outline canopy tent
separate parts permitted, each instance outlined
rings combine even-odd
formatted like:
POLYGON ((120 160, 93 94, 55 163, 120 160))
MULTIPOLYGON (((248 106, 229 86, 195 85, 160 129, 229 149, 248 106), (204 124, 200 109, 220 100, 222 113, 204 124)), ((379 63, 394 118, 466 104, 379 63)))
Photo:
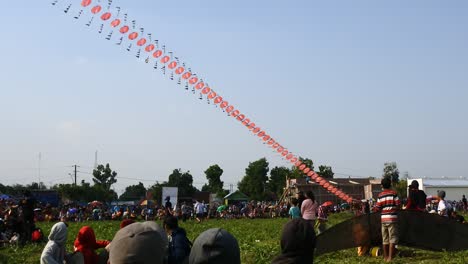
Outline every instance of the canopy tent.
POLYGON ((11 196, 10 196, 6 194, 1 194, 0 197, 0 199, 5 200, 11 199, 11 196))
POLYGON ((95 201, 97 200, 93 201, 87 204, 90 206, 93 207, 98 207, 103 205, 103 203, 99 201, 95 201))
POLYGON ((150 206, 155 204, 157 202, 153 200, 142 200, 144 201, 140 202, 140 205, 143 206, 150 206))
POLYGON ((224 197, 225 203, 225 204, 229 204, 235 202, 245 202, 249 201, 249 197, 243 193, 239 191, 235 191, 235 192, 229 194, 224 197))

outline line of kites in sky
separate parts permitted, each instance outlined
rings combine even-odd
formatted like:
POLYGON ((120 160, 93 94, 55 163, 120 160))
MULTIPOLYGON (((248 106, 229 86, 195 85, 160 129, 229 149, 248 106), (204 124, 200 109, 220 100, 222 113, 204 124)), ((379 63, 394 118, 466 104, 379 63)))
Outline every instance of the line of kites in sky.
POLYGON ((345 193, 320 176, 306 165, 299 158, 278 142, 227 101, 206 83, 188 68, 184 62, 180 62, 179 58, 174 56, 172 52, 167 52, 165 45, 160 45, 158 40, 153 38, 151 33, 146 33, 143 27, 137 28, 135 20, 129 20, 127 14, 121 12, 121 8, 117 6, 113 7, 112 0, 54 0, 52 3, 53 7, 61 5, 65 14, 72 14, 75 19, 80 19, 84 17, 88 17, 86 26, 91 27, 91 25, 98 24, 98 33, 102 34, 105 29, 110 31, 105 38, 110 41, 112 37, 117 35, 118 40, 116 45, 125 45, 128 52, 137 47, 136 58, 145 58, 145 63, 154 62, 154 69, 160 69, 165 76, 168 71, 171 80, 177 79, 178 84, 185 83, 185 89, 188 91, 190 86, 194 95, 197 90, 200 95, 199 99, 202 100, 204 95, 209 104, 211 102, 220 108, 231 117, 240 122, 255 135, 260 138, 263 143, 271 148, 313 180, 328 191, 346 202, 351 203, 354 199, 345 193))

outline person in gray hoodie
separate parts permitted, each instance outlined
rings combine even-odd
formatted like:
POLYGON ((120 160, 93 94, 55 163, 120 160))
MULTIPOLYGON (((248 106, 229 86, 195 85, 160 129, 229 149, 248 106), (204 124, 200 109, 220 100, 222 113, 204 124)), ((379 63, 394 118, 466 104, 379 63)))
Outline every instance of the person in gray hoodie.
POLYGON ((52 228, 50 233, 48 237, 49 241, 44 248, 40 260, 40 264, 63 264, 64 259, 66 254, 65 250, 65 246, 67 238, 67 227, 65 223, 61 222, 55 224, 52 228))
POLYGON ((241 264, 240 255, 240 251, 238 243, 235 237, 225 230, 218 228, 213 228, 207 230, 199 235, 196 239, 190 252, 189 261, 190 264, 241 264))

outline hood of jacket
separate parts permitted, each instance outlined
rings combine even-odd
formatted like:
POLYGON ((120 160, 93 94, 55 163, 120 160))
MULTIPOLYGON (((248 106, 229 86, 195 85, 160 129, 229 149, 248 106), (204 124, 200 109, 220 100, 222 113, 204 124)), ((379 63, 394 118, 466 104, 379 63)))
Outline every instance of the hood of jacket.
POLYGON ((67 227, 65 223, 61 222, 54 224, 48 237, 49 240, 54 242, 61 246, 65 245, 65 244, 67 237, 67 227))
POLYGON ((96 243, 96 239, 94 231, 91 227, 87 226, 83 226, 80 230, 74 243, 74 246, 79 250, 83 248, 85 248, 96 249, 97 247, 96 243))

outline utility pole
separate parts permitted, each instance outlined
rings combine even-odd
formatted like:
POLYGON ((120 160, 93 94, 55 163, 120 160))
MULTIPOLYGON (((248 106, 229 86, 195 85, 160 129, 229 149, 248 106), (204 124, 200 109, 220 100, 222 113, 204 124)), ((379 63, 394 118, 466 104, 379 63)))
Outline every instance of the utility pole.
POLYGON ((40 190, 41 186, 41 160, 42 156, 41 152, 39 152, 38 159, 38 187, 40 190))
POLYGON ((78 185, 77 184, 77 167, 81 167, 77 165, 73 165, 74 169, 74 186, 78 185))
POLYGON ((77 165, 74 165, 74 184, 76 187, 77 183, 77 165))

